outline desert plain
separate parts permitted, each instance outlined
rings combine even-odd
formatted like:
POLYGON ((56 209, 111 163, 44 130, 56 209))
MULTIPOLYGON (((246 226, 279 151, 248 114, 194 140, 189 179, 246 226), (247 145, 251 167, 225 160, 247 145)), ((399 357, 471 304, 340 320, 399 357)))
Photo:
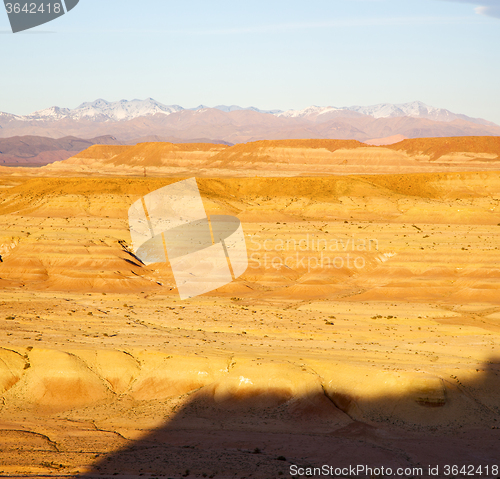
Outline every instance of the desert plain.
MULTIPOLYGON (((40 168, 0 168, 0 476, 256 478, 300 477, 292 468, 365 466, 403 471, 399 477, 460 477, 461 473, 446 474, 445 465, 472 468, 479 477, 499 477, 500 425, 500 143, 498 137, 410 140, 384 147, 331 140, 268 141, 234 145, 145 143, 133 146, 95 145, 70 159, 40 168), (250 265, 244 274, 226 286, 192 299, 180 300, 168 262, 145 265, 133 254, 127 211, 135 200, 170 183, 196 176, 206 213, 238 216, 244 231, 250 265), (438 475, 429 475, 429 466, 438 467, 438 475)), ((343 472, 322 477, 353 477, 343 472)), ((358 477, 376 476, 364 470, 358 477)))

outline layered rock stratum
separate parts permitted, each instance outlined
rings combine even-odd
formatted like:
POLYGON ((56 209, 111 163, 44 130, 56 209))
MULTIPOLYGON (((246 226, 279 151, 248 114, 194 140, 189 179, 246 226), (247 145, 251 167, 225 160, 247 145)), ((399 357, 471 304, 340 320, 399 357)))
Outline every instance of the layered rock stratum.
POLYGON ((131 146, 95 145, 67 160, 49 165, 43 170, 43 174, 88 173, 128 174, 137 175, 145 171, 155 176, 159 175, 234 176, 317 176, 332 174, 361 174, 457 171, 485 171, 500 169, 500 137, 452 137, 442 138, 408 139, 387 146, 372 146, 353 140, 283 140, 250 142, 232 146, 217 144, 196 143, 192 144, 152 143, 141 143, 131 146))

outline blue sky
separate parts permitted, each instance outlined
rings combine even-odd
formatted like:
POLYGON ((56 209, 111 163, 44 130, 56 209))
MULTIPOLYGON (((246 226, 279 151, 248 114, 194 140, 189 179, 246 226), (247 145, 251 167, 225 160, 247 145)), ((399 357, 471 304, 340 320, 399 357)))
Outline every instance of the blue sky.
POLYGON ((23 114, 54 105, 73 108, 83 102, 103 98, 110 101, 152 97, 163 103, 192 107, 199 105, 235 104, 262 108, 299 109, 312 105, 329 106, 369 105, 379 103, 400 103, 419 100, 431 105, 500 123, 500 0, 455 1, 449 0, 255 0, 251 1, 163 0, 81 0, 75 9, 54 21, 24 33, 11 34, 5 9, 0 8, 0 111, 23 114))

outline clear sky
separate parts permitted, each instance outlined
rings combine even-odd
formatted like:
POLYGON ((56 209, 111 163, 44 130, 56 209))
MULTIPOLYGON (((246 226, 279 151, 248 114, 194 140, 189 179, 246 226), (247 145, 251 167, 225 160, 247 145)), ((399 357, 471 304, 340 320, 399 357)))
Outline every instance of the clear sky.
POLYGON ((54 21, 23 33, 11 34, 6 11, 0 3, 0 111, 23 114, 55 105, 72 109, 83 102, 103 98, 109 101, 151 97, 165 104, 178 104, 187 108, 199 105, 233 104, 270 109, 301 109, 311 105, 328 106, 370 105, 380 103, 401 103, 416 100, 435 106, 500 123, 500 0, 455 1, 451 0, 218 0, 81 0, 72 11, 54 21))

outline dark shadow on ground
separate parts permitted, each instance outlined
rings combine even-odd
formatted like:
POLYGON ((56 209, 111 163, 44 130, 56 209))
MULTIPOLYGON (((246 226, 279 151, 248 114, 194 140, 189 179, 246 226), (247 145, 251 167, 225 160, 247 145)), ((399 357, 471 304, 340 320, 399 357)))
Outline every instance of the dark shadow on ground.
MULTIPOLYGON (((491 466, 500 464, 500 359, 490 361, 477 371, 477 379, 462 384, 457 380, 444 381, 442 391, 434 384, 419 384, 403 396, 388 395, 383 397, 363 398, 328 392, 328 388, 294 397, 288 389, 263 390, 248 388, 243 392, 218 392, 217 385, 207 386, 191 394, 189 401, 165 425, 125 448, 98 461, 84 477, 99 475, 210 478, 251 478, 265 479, 296 476, 294 466, 343 468, 357 466, 401 468, 418 468, 399 477, 429 477, 428 466, 439 466, 438 477, 447 477, 444 465, 484 467, 482 477, 499 477, 491 472, 491 466), (487 465, 490 473, 485 475, 487 465)), ((368 477, 364 469, 357 477, 368 477)), ((320 477, 337 477, 333 474, 320 477)))

